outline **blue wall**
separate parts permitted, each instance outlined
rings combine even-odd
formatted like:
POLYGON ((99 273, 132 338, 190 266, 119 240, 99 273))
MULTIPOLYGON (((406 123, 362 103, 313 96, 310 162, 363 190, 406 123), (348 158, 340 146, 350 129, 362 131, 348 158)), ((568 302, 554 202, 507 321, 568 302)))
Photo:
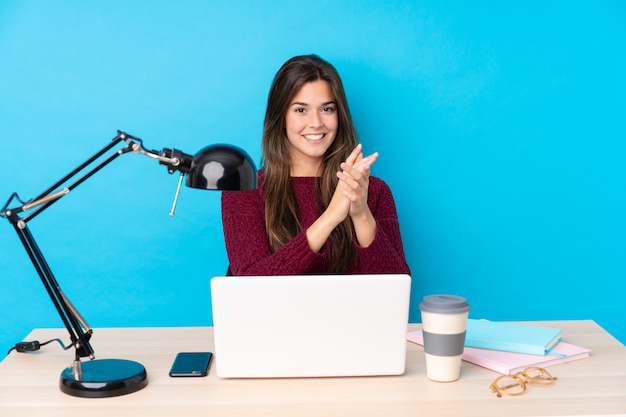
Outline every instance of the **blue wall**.
MULTIPOLYGON (((414 275, 411 321, 419 321, 417 305, 424 293, 447 292, 467 295, 472 307, 471 317, 498 320, 593 319, 626 343, 626 330, 618 310, 626 292, 626 244, 626 149, 624 133, 626 54, 626 8, 621 1, 557 2, 321 1, 304 5, 295 2, 171 1, 130 2, 32 1, 0 1, 0 116, 2 155, 0 166, 0 205, 16 190, 25 199, 32 198, 111 140, 119 128, 142 138, 149 149, 177 148, 191 154, 211 142, 232 142, 246 149, 259 161, 263 113, 269 85, 278 67, 292 55, 315 52, 333 62, 342 75, 365 150, 381 152, 373 173, 389 182, 397 201, 407 256, 414 275)), ((149 158, 127 154, 29 224, 64 290, 94 327, 194 325, 211 324, 208 278, 224 273, 227 263, 221 232, 219 193, 183 189, 175 218, 168 215, 178 179, 149 158)), ((34 327, 62 326, 10 224, 4 220, 0 228, 0 356, 34 327)))

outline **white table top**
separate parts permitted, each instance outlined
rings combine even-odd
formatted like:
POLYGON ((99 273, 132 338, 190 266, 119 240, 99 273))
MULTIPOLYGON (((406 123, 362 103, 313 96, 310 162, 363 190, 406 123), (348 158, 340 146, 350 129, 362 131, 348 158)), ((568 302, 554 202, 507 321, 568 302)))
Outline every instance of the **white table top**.
MULTIPOLYGON (((168 372, 176 352, 213 350, 213 331, 212 327, 95 329, 92 344, 99 359, 114 358, 135 360, 143 364, 148 371, 149 386, 135 393, 118 397, 97 399, 77 398, 62 393, 58 387, 60 373, 73 359, 73 351, 64 351, 56 344, 45 345, 40 352, 26 354, 13 352, 0 363, 0 416, 7 416, 144 416, 335 416, 475 416, 626 415, 626 347, 592 321, 553 321, 533 323, 563 328, 563 341, 592 349, 592 357, 549 368, 558 379, 553 386, 543 388, 531 385, 523 396, 498 398, 489 391, 489 385, 499 374, 464 361, 460 380, 452 383, 439 383, 428 380, 425 375, 424 353, 421 346, 407 342, 407 364, 405 375, 382 377, 260 379, 219 379, 212 367, 208 376, 201 378, 170 378, 168 372)), ((65 329, 35 329, 25 340, 46 340, 67 337, 65 329)), ((407 330, 412 331, 421 327, 412 323, 407 330)))

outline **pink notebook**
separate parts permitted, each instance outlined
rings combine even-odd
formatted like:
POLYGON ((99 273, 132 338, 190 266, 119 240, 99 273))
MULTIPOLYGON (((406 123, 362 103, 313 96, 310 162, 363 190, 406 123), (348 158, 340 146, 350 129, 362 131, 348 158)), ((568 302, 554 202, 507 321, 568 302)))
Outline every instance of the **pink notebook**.
MULTIPOLYGON (((495 371, 504 374, 513 374, 517 372, 522 371, 527 367, 532 366, 547 367, 576 360, 585 358, 590 356, 590 350, 563 342, 561 342, 554 346, 551 353, 541 356, 515 353, 502 351, 465 347, 462 359, 466 361, 495 371)), ((407 333, 407 340, 416 344, 423 345, 423 339, 422 330, 407 333)))

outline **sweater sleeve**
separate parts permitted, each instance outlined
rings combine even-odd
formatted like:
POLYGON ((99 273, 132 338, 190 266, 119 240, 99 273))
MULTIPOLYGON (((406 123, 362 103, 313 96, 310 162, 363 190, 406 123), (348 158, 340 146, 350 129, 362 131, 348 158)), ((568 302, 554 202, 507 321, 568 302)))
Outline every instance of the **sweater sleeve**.
POLYGON ((368 203, 376 222, 376 232, 375 237, 371 244, 366 248, 358 246, 359 258, 359 264, 354 273, 403 273, 410 274, 410 269, 406 261, 395 203, 391 190, 385 182, 375 177, 371 177, 368 203))
POLYGON ((323 254, 314 252, 310 249, 304 230, 279 250, 273 253, 270 248, 265 228, 264 209, 264 204, 262 196, 259 190, 237 192, 222 192, 222 219, 225 242, 231 269, 234 275, 294 275, 303 274, 316 269, 316 265, 322 261, 323 254))

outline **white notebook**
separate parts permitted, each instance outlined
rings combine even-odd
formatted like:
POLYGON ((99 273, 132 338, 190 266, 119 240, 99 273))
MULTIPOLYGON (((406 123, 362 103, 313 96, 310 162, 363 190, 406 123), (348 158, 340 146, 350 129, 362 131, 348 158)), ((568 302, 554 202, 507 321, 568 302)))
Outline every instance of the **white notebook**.
POLYGON ((223 378, 312 377, 395 375, 404 374, 411 277, 400 274, 371 275, 240 276, 214 277, 211 281, 211 289, 215 342, 215 363, 217 375, 223 378))

